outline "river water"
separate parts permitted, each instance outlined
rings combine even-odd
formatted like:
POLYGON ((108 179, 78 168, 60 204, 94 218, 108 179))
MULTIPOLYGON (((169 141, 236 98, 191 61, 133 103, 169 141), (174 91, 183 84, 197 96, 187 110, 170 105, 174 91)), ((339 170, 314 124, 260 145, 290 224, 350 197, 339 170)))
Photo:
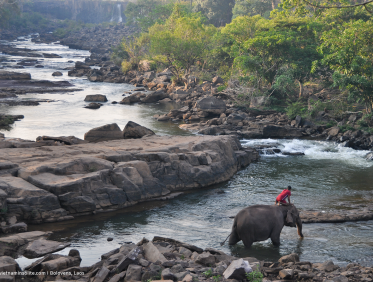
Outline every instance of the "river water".
MULTIPOLYGON (((264 154, 260 161, 237 173, 230 181, 211 188, 190 192, 171 200, 162 202, 146 202, 124 210, 92 217, 82 217, 72 221, 34 226, 30 226, 30 230, 55 230, 51 239, 71 242, 72 246, 58 253, 65 254, 72 248, 78 248, 83 259, 82 265, 87 266, 99 261, 101 254, 118 247, 124 242, 136 242, 145 237, 151 240, 155 235, 173 238, 203 247, 211 247, 243 257, 252 256, 260 259, 273 261, 284 255, 295 252, 300 255, 301 261, 322 262, 330 259, 342 266, 350 262, 357 262, 364 265, 373 265, 373 221, 336 224, 303 224, 304 240, 299 239, 295 228, 284 227, 281 236, 281 247, 274 248, 269 240, 255 243, 249 250, 240 243, 232 247, 219 245, 230 232, 233 221, 229 216, 233 216, 241 209, 252 204, 273 204, 277 195, 289 184, 293 187, 292 200, 298 208, 323 210, 342 209, 346 203, 358 205, 373 201, 373 163, 365 160, 366 151, 355 151, 349 148, 343 148, 334 143, 299 140, 241 140, 244 146, 266 145, 280 147, 285 151, 304 152, 305 156, 286 156, 279 154, 264 154), (108 242, 106 237, 113 237, 114 241, 108 242)), ((114 100, 119 101, 123 92, 134 88, 129 85, 122 84, 92 83, 82 78, 69 78, 64 70, 62 78, 51 78, 51 72, 73 65, 69 60, 81 60, 89 54, 85 51, 73 50, 57 44, 35 44, 28 42, 18 42, 19 45, 62 55, 64 59, 44 59, 45 69, 27 68, 34 79, 67 80, 84 91, 64 94, 49 94, 27 95, 27 98, 45 98, 57 100, 34 107, 1 107, 1 112, 25 115, 25 119, 21 121, 9 132, 5 132, 6 136, 19 137, 33 139, 40 135, 74 135, 82 138, 84 133, 91 128, 116 121, 122 128, 129 119, 148 127, 160 134, 189 134, 177 128, 177 124, 156 122, 150 118, 153 114, 167 112, 166 106, 158 105, 142 105, 128 106, 107 104, 97 111, 83 109, 85 94, 106 94, 110 102, 114 100)), ((17 260, 22 268, 32 261, 22 257, 17 260)))

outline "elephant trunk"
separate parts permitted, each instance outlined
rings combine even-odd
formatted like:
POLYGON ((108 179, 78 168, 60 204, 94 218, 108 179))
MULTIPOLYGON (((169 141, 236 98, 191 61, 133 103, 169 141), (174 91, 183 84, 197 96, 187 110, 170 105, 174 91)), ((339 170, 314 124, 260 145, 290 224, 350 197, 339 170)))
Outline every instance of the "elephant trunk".
POLYGON ((298 217, 296 220, 296 224, 298 232, 298 235, 302 238, 303 238, 302 229, 302 222, 299 216, 298 217))

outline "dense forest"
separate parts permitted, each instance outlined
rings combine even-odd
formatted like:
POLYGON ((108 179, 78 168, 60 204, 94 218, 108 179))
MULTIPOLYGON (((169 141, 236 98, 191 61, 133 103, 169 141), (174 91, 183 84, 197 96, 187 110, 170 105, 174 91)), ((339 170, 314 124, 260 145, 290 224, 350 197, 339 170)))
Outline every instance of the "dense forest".
MULTIPOLYGON (((204 80, 210 80, 213 75, 219 75, 225 79, 227 87, 229 81, 238 81, 247 88, 241 94, 241 107, 245 105, 251 96, 266 96, 266 107, 287 112, 289 116, 301 115, 311 118, 321 111, 328 111, 336 117, 346 111, 362 111, 365 115, 359 125, 366 130, 372 125, 373 83, 373 29, 372 14, 373 4, 359 5, 348 3, 334 3, 339 9, 328 3, 315 5, 302 1, 284 0, 278 4, 268 0, 249 0, 193 1, 192 7, 190 2, 172 2, 140 0, 135 4, 130 2, 125 12, 127 24, 140 26, 142 32, 131 40, 125 40, 115 54, 122 62, 122 67, 125 72, 138 68, 139 62, 145 59, 151 61, 153 69, 169 68, 174 75, 174 84, 186 83, 189 76, 196 76, 204 80), (331 92, 322 99, 304 97, 305 90, 311 88, 337 90, 331 92)), ((219 87, 221 92, 226 87, 219 87)))

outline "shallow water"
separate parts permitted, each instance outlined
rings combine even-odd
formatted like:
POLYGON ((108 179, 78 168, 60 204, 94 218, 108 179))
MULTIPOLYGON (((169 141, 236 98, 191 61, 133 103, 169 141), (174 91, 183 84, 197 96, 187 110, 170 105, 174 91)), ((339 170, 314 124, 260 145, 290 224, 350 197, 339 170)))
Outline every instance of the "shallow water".
MULTIPOLYGON (((72 246, 58 253, 67 254, 71 248, 78 248, 83 259, 82 265, 87 266, 99 261, 102 254, 119 246, 124 242, 136 242, 145 237, 152 239, 154 235, 174 238, 203 247, 211 247, 243 257, 250 256, 273 261, 284 255, 294 252, 298 253, 303 261, 322 262, 329 259, 341 265, 351 262, 356 262, 366 265, 373 265, 373 221, 336 224, 311 224, 303 225, 304 240, 299 239, 295 228, 284 227, 281 237, 281 247, 274 248, 269 240, 255 243, 249 250, 240 243, 232 247, 226 245, 221 248, 220 244, 229 234, 233 220, 228 217, 233 216, 241 209, 252 204, 273 204, 276 196, 289 184, 293 187, 292 200, 299 208, 325 210, 344 208, 344 203, 363 203, 372 201, 373 163, 365 160, 366 151, 356 151, 327 142, 292 140, 242 140, 243 146, 270 145, 280 147, 283 151, 294 152, 304 152, 305 156, 286 156, 279 154, 270 154, 270 150, 258 162, 239 172, 229 181, 218 186, 188 193, 175 199, 163 202, 146 202, 124 210, 113 213, 79 218, 73 221, 33 226, 29 226, 29 230, 55 230, 51 239, 71 242, 72 246), (106 240, 108 236, 115 238, 110 243, 106 240), (215 193, 222 188, 223 194, 215 193)), ((92 83, 85 79, 68 77, 66 71, 62 71, 64 75, 58 78, 52 77, 52 72, 75 64, 67 61, 81 61, 90 53, 79 50, 72 50, 58 44, 35 44, 28 41, 16 43, 20 46, 62 55, 63 59, 43 59, 44 70, 30 67, 21 70, 6 68, 6 70, 30 72, 35 79, 68 80, 83 91, 71 93, 20 95, 20 98, 52 99, 57 101, 34 106, 0 107, 1 113, 18 114, 25 114, 25 119, 16 123, 12 130, 4 133, 8 137, 19 137, 32 140, 41 135, 73 135, 82 138, 85 132, 94 127, 115 122, 122 128, 129 119, 150 128, 159 134, 191 134, 178 128, 178 124, 158 122, 150 118, 152 115, 167 112, 173 105, 111 105, 111 101, 121 101, 123 92, 134 88, 127 84, 92 83), (98 110, 83 109, 86 94, 106 94, 109 102, 98 110)), ((33 261, 22 257, 17 260, 23 268, 33 261)), ((18 62, 22 57, 12 57, 18 62)))
POLYGON ((30 72, 32 79, 56 81, 68 81, 74 85, 72 88, 79 88, 83 91, 71 92, 18 95, 20 99, 50 99, 54 102, 42 103, 37 106, 12 106, 0 105, 0 113, 16 115, 21 114, 26 117, 15 123, 10 131, 0 130, 8 137, 15 137, 32 140, 41 135, 58 136, 66 136, 73 135, 79 138, 83 138, 85 132, 96 127, 111 123, 117 123, 121 129, 131 120, 151 129, 158 134, 190 135, 190 133, 179 128, 177 123, 169 122, 159 122, 151 118, 153 115, 166 113, 176 106, 171 103, 166 104, 138 105, 129 105, 111 104, 112 101, 122 101, 124 92, 136 88, 131 84, 117 84, 101 82, 93 83, 84 78, 69 77, 63 68, 74 66, 76 61, 84 61, 84 58, 89 56, 89 51, 70 49, 59 44, 36 44, 31 42, 29 37, 28 41, 18 41, 14 42, 18 48, 26 48, 46 53, 56 53, 64 58, 37 58, 45 68, 26 67, 22 69, 14 69, 10 67, 26 57, 8 56, 0 53, 0 57, 9 57, 16 62, 2 62, 3 70, 19 72, 30 72), (83 101, 85 96, 90 94, 102 94, 107 96, 108 101, 99 109, 95 110, 82 108, 89 103, 83 101), (53 77, 52 73, 58 70, 64 74, 60 77, 53 77))
MULTIPOLYGON (((244 145, 276 143, 281 147, 305 152, 305 156, 262 156, 261 160, 236 174, 229 182, 211 188, 188 193, 167 202, 157 202, 143 203, 124 211, 92 217, 79 218, 74 222, 57 223, 43 226, 46 230, 54 229, 61 230, 53 235, 53 239, 72 242, 71 248, 78 248, 83 258, 82 265, 90 265, 99 260, 100 255, 119 246, 124 242, 137 242, 144 237, 151 239, 155 236, 170 237, 202 247, 211 247, 243 257, 252 256, 260 259, 273 261, 284 255, 294 252, 298 253, 302 261, 321 262, 331 259, 336 263, 344 265, 350 262, 356 262, 366 265, 373 265, 373 221, 353 222, 338 224, 303 224, 304 239, 299 239, 296 228, 284 227, 281 236, 281 246, 277 248, 273 246, 270 240, 254 243, 250 249, 246 249, 241 242, 233 247, 226 246, 221 247, 220 243, 229 235, 233 220, 228 217, 233 216, 244 207, 255 204, 272 204, 277 195, 289 184, 293 187, 291 200, 300 208, 309 209, 327 210, 340 207, 346 202, 360 203, 372 201, 373 195, 371 187, 373 180, 373 162, 368 162, 363 158, 367 152, 344 149, 333 143, 295 140, 263 140, 247 141, 243 140, 244 145), (114 237, 113 242, 107 242, 106 237, 114 237), (226 192, 222 194, 215 193, 221 189, 226 192)), ((67 255, 69 249, 60 252, 67 255)))

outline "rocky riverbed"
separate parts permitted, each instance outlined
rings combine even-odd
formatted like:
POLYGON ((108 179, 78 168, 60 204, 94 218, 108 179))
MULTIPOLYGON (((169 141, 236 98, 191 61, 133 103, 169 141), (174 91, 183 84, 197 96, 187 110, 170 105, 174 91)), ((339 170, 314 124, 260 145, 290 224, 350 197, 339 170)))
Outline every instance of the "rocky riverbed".
MULTIPOLYGON (((8 256, 0 256, 0 277, 5 281, 63 281, 107 281, 111 282, 126 281, 181 281, 185 282, 200 281, 224 281, 228 282, 247 281, 248 275, 256 276, 260 274, 265 278, 261 281, 323 281, 344 282, 353 281, 372 281, 373 275, 371 267, 364 267, 351 263, 344 267, 340 267, 331 261, 320 263, 313 263, 305 261, 299 261, 299 256, 294 253, 282 257, 276 262, 260 261, 252 257, 239 258, 226 254, 221 251, 210 248, 202 249, 194 245, 167 238, 155 236, 151 242, 145 238, 135 244, 131 242, 123 243, 121 247, 101 255, 101 261, 89 267, 80 267, 81 258, 79 250, 71 249, 68 255, 49 254, 29 265, 22 271, 14 259, 8 256), (18 271, 21 275, 15 275, 18 271)), ((52 250, 55 242, 40 238, 49 235, 35 232, 23 237, 34 237, 35 241, 28 243, 24 242, 29 253, 34 253, 43 250, 47 252, 52 250), (38 251, 35 246, 39 246, 38 251)))

